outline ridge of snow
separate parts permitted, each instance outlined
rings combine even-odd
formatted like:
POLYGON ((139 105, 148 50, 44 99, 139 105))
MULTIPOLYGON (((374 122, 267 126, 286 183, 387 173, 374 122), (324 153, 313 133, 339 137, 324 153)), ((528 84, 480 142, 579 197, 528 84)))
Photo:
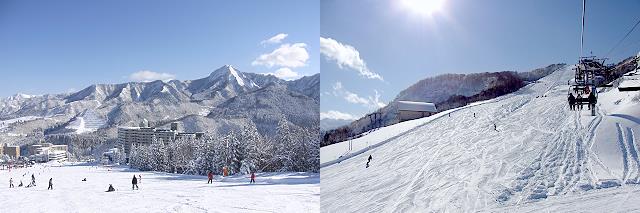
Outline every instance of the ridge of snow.
POLYGON ((230 72, 234 77, 236 81, 240 86, 244 86, 245 84, 243 80, 238 74, 238 73, 232 66, 228 66, 228 68, 230 72))

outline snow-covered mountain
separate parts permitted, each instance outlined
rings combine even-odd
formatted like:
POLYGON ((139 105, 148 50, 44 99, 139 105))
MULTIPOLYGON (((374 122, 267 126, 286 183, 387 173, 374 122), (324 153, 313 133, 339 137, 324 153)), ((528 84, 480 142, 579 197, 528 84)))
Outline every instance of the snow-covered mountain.
MULTIPOLYGON (((147 119, 152 126, 163 125, 173 121, 180 121, 188 118, 197 123, 185 125, 195 130, 217 132, 216 127, 227 128, 237 127, 232 122, 256 122, 257 126, 275 125, 275 123, 259 123, 263 122, 273 122, 273 119, 264 119, 266 114, 271 118, 284 118, 292 123, 306 128, 317 127, 319 100, 319 74, 304 77, 298 80, 288 81, 269 75, 242 72, 230 65, 226 65, 217 69, 206 77, 194 80, 181 80, 142 82, 132 82, 116 84, 99 84, 91 85, 77 92, 69 94, 51 94, 32 96, 20 94, 0 100, 0 121, 30 116, 49 119, 40 119, 36 122, 13 123, 2 130, 8 133, 19 132, 27 134, 42 130, 46 134, 57 134, 73 130, 77 133, 93 132, 95 128, 104 129, 111 138, 115 136, 117 126, 127 125, 131 126, 136 125, 143 119, 147 119), (206 117, 211 111, 240 112, 251 108, 259 112, 262 119, 248 118, 237 119, 230 115, 223 114, 206 117), (213 119, 233 119, 224 121, 213 119)), ((0 141, 8 134, 0 134, 0 141)))
MULTIPOLYGON (((215 119, 234 119, 245 118, 254 121, 260 133, 268 135, 275 134, 276 128, 273 124, 278 122, 280 119, 284 119, 298 126, 315 129, 319 129, 319 102, 311 97, 305 95, 296 91, 291 91, 288 86, 276 83, 270 83, 256 90, 233 97, 212 110, 208 117, 215 119)), ((309 85, 318 89, 319 84, 309 85)))
POLYGON ((638 136, 640 129, 640 91, 620 92, 618 86, 624 84, 640 85, 637 75, 624 76, 613 82, 612 87, 599 89, 595 117, 586 107, 581 111, 569 110, 567 99, 569 88, 567 82, 575 76, 571 66, 567 66, 510 94, 439 113, 433 116, 400 123, 378 129, 351 141, 326 146, 321 149, 321 181, 323 185, 321 200, 323 211, 332 212, 336 211, 349 212, 365 209, 374 212, 492 212, 599 212, 608 211, 614 202, 618 210, 636 210, 638 205, 625 199, 640 189, 640 168, 638 136), (373 157, 367 169, 367 157, 373 157))

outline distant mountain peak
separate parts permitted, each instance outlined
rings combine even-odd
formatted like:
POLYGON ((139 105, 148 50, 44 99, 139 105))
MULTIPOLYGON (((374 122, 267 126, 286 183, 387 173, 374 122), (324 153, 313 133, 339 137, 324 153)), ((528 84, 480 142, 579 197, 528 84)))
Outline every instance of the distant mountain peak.
POLYGON ((36 95, 30 95, 22 93, 18 93, 14 95, 9 97, 9 100, 21 100, 28 99, 38 96, 36 95))
POLYGON ((210 80, 218 79, 224 77, 229 78, 227 79, 231 82, 232 81, 236 82, 238 86, 245 87, 250 87, 248 88, 258 87, 258 85, 254 82, 246 77, 245 74, 239 71, 231 65, 227 64, 217 69, 213 72, 211 74, 209 77, 210 80))

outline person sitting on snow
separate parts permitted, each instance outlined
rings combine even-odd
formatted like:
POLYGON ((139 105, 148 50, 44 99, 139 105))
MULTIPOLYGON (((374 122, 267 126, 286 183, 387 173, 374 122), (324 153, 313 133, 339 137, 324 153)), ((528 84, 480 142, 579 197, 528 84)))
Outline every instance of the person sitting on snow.
POLYGON ((18 187, 22 187, 23 186, 23 182, 21 180, 20 183, 18 186, 18 187))
POLYGON ((109 184, 108 190, 105 192, 111 192, 115 191, 115 188, 111 185, 113 184, 109 184))
POLYGON ((87 181, 87 179, 85 178, 83 179, 81 180, 83 181, 87 181))

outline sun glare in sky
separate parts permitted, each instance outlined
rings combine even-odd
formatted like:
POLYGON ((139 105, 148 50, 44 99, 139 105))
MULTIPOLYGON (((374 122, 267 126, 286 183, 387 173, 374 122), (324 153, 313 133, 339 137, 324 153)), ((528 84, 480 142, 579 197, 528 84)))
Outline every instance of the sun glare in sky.
POLYGON ((444 6, 445 0, 400 0, 404 7, 410 11, 417 14, 424 16, 430 16, 442 10, 443 6, 444 6))

